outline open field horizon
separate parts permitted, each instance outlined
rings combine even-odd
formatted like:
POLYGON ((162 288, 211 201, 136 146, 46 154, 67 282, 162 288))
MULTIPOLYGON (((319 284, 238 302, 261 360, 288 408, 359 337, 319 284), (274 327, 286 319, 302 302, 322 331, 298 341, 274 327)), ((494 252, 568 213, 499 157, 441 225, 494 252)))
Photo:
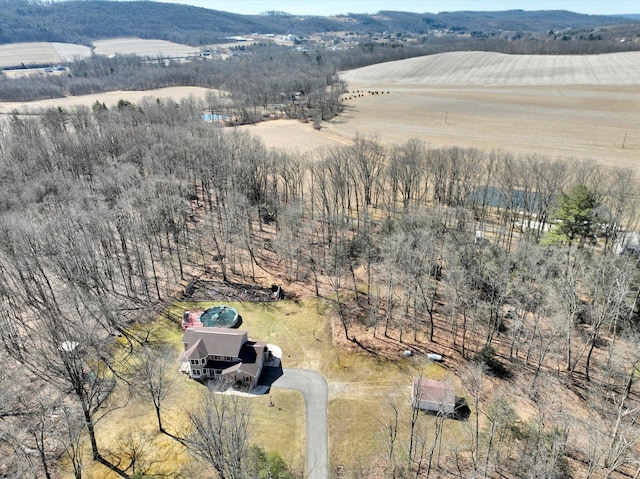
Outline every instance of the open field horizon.
MULTIPOLYGON (((345 112, 323 125, 322 134, 333 142, 361 135, 376 137, 385 144, 403 143, 410 138, 418 138, 434 148, 459 146, 489 151, 496 150, 515 154, 595 161, 618 167, 638 169, 640 164, 640 53, 575 56, 510 55, 482 52, 452 52, 374 65, 345 72, 341 75, 348 85, 349 93, 344 96, 345 112)), ((274 144, 270 124, 256 127, 268 144, 274 144)))
POLYGON ((589 55, 519 55, 480 51, 456 51, 412 58, 377 64, 351 70, 341 74, 342 79, 353 84, 372 83, 405 85, 442 86, 499 86, 511 85, 515 86, 604 85, 640 85, 640 52, 629 52, 589 55))
MULTIPOLYGON (((356 135, 376 138, 386 145, 403 143, 412 138, 418 138, 433 148, 456 146, 491 151, 509 152, 519 156, 538 155, 549 158, 592 160, 613 166, 640 169, 640 52, 577 56, 509 55, 484 52, 453 52, 373 65, 341 73, 350 93, 343 96, 345 109, 338 117, 323 123, 320 130, 314 130, 311 124, 290 120, 271 121, 239 127, 261 138, 267 146, 302 153, 349 143, 356 135)), ((145 97, 173 97, 177 101, 192 95, 196 98, 204 98, 207 89, 192 87, 175 87, 143 92, 127 92, 123 91, 22 103, 0 103, 0 113, 31 111, 50 106, 68 108, 76 104, 91 105, 97 100, 109 105, 121 98, 136 102, 145 97)))

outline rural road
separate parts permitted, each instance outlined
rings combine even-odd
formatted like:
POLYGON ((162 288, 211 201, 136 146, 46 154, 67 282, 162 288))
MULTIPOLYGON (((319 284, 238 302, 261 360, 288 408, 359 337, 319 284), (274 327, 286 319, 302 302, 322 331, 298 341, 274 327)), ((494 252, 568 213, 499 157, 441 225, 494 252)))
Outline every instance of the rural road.
POLYGON ((328 389, 327 382, 321 374, 310 370, 283 368, 283 375, 273 383, 272 387, 297 390, 303 393, 306 415, 306 437, 307 471, 306 479, 329 479, 327 415, 328 401, 328 389))

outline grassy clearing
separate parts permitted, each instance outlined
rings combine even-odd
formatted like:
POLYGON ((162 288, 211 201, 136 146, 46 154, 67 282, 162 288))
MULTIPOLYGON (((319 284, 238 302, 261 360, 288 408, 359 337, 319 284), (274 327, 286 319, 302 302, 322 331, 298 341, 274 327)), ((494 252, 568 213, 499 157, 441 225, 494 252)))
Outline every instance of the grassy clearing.
POLYGON ((256 444, 268 451, 276 451, 292 469, 302 471, 306 462, 305 452, 306 438, 304 407, 303 397, 301 393, 294 391, 273 388, 270 394, 250 400, 253 406, 251 419, 252 443, 256 444))
MULTIPOLYGON (((447 370, 436 364, 426 364, 419 359, 403 360, 381 363, 360 355, 359 362, 357 357, 350 357, 348 366, 343 373, 343 382, 330 384, 329 418, 330 422, 330 460, 334 467, 341 465, 345 471, 361 471, 387 454, 389 449, 389 425, 394 422, 393 404, 398 410, 398 418, 396 452, 401 457, 408 449, 411 409, 410 405, 411 383, 413 377, 420 376, 442 380, 449 379, 459 388, 457 382, 447 370)), ((449 451, 453 445, 460 445, 460 437, 469 428, 469 424, 446 418, 441 450, 449 451)), ((424 432, 428 445, 433 441, 433 431, 436 418, 427 414, 419 413, 419 426, 424 432)))
MULTIPOLYGON (((274 303, 225 303, 237 309, 242 318, 241 328, 249 331, 249 336, 279 346, 283 351, 282 367, 314 369, 323 374, 329 383, 329 446, 331 466, 342 465, 346 471, 365 467, 387 452, 387 433, 385 429, 390 417, 390 402, 397 404, 401 413, 398 434, 401 442, 408 436, 409 400, 412 377, 420 375, 436 379, 452 379, 460 396, 460 386, 446 369, 416 357, 394 360, 380 359, 360 350, 347 350, 334 346, 330 339, 329 314, 324 302, 317 300, 285 301, 274 303)), ((153 407, 136 397, 129 397, 127 391, 121 388, 110 401, 111 406, 123 406, 107 415, 97 426, 99 444, 105 449, 117 450, 132 430, 134 435, 143 435, 148 446, 149 461, 159 461, 150 469, 154 472, 174 475, 187 464, 188 459, 183 447, 169 437, 158 433, 153 407)), ((269 395, 247 399, 252 405, 252 442, 268 450, 278 452, 293 469, 302 470, 305 462, 305 426, 303 397, 300 393, 273 388, 269 395)), ((163 406, 163 421, 168 431, 179 434, 183 431, 187 410, 197 405, 204 386, 180 375, 163 406)), ((182 348, 179 321, 184 310, 210 307, 220 302, 202 303, 176 302, 164 317, 154 323, 149 335, 175 345, 177 356, 182 348)), ((468 424, 447 420, 443 447, 458 440, 468 424)), ((113 474, 86 457, 87 477, 112 478, 113 474)), ((426 414, 421 419, 427 428, 436 419, 426 414)))

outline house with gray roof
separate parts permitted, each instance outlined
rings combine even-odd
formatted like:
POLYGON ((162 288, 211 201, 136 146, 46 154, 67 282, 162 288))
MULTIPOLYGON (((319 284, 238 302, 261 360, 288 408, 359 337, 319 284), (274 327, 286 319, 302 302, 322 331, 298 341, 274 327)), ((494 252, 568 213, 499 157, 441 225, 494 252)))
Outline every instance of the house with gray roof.
POLYGON ((193 379, 202 381, 209 380, 226 380, 242 388, 250 389, 256 386, 265 362, 270 357, 266 342, 249 340, 247 330, 212 327, 189 327, 184 332, 183 340, 184 350, 180 357, 180 371, 193 379))

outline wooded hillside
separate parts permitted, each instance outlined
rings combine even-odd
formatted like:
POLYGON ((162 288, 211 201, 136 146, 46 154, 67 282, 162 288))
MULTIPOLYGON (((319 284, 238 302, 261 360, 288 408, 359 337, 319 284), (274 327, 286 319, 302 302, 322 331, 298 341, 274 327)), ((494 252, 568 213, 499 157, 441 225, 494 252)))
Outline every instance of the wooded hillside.
POLYGON ((167 102, 121 103, 115 108, 52 109, 31 117, 13 116, 3 125, 0 146, 0 175, 3 179, 0 254, 2 269, 0 324, 4 370, 0 408, 4 417, 4 467, 14 477, 29 477, 43 470, 55 471, 60 453, 79 468, 83 457, 73 452, 79 433, 88 432, 94 458, 125 478, 132 474, 123 451, 104 452, 92 433, 105 399, 120 380, 122 354, 113 356, 114 333, 122 347, 136 349, 143 340, 130 326, 182 294, 182 287, 198 277, 250 284, 266 273, 294 295, 316 295, 330 301, 339 341, 349 348, 385 355, 386 345, 443 353, 467 386, 467 400, 478 420, 456 450, 445 450, 436 470, 419 449, 390 451, 380 444, 379 456, 388 458, 380 467, 394 475, 405 469, 439 475, 483 473, 490 477, 620 477, 637 473, 638 292, 640 288, 636 256, 614 254, 620 237, 636 226, 635 180, 629 171, 608 169, 588 163, 572 163, 455 148, 430 149, 416 139, 389 149, 371 138, 356 137, 351 144, 307 157, 266 150, 255 138, 206 124, 194 113, 206 105, 167 102), (553 398, 560 394, 575 403, 557 412, 553 398), (66 411, 54 429, 46 420, 52 411, 66 411), (32 386, 46 393, 33 396, 32 386), (29 443, 29 450, 11 447, 29 443))
MULTIPOLYGON (((163 402, 174 378, 178 340, 156 337, 152 327, 163 320, 180 332, 172 304, 215 285, 249 299, 250 293, 281 285, 290 303, 313 301, 317 312, 310 327, 314 348, 333 347, 376 365, 368 374, 392 367, 409 373, 403 351, 422 368, 431 364, 428 353, 444 358, 443 368, 457 381, 456 399, 461 413, 448 417, 413 411, 395 395, 369 429, 362 448, 341 449, 350 436, 331 439, 332 478, 409 477, 564 478, 640 477, 640 283, 636 178, 633 171, 585 161, 427 144, 423 137, 390 144, 359 134, 339 145, 306 153, 266 148, 255 136, 225 126, 273 118, 294 118, 320 127, 343 111, 345 86, 339 70, 481 43, 492 51, 593 51, 597 38, 564 39, 545 33, 546 41, 472 36, 406 47, 399 41, 383 45, 367 41, 345 52, 312 49, 304 52, 268 44, 238 49, 230 60, 181 63, 135 57, 99 58, 71 63, 67 74, 0 81, 0 101, 194 84, 215 90, 203 100, 147 100, 14 112, 0 118, 0 475, 16 478, 88 477, 97 469, 104 477, 280 477, 282 479, 305 476, 272 451, 251 445, 247 401, 204 395, 200 409, 184 404, 184 428, 166 428, 163 402), (167 454, 158 461, 148 449, 153 440, 141 429, 110 423, 114 410, 137 405, 158 418, 155 434, 180 447, 184 463, 167 454), (111 441, 98 433, 109 424, 117 438, 111 441), (461 433, 445 440, 447 426, 461 433)), ((11 1, 2 20, 21 35, 56 35, 58 26, 69 26, 66 40, 85 41, 110 28, 132 29, 142 6, 168 40, 210 42, 219 32, 204 28, 224 18, 225 29, 270 27, 295 21, 286 15, 245 18, 191 7, 148 2, 53 2, 50 6, 11 1), (113 26, 113 8, 131 19, 113 26), (101 22, 84 22, 99 13, 101 22)), ((374 30, 414 16, 390 13, 357 19, 374 30)), ((330 419, 348 436, 352 419, 334 404, 330 419)), ((423 24, 438 25, 445 18, 453 29, 453 16, 417 16, 423 24)), ((491 18, 506 22, 521 11, 491 18)), ((565 23, 575 16, 556 13, 565 23)))
POLYGON ((308 36, 315 33, 348 31, 360 34, 379 34, 387 32, 422 35, 432 30, 450 30, 456 33, 493 37, 500 36, 502 32, 547 34, 551 31, 564 31, 570 29, 578 32, 608 25, 628 25, 632 32, 635 22, 629 18, 587 15, 564 11, 534 11, 512 10, 500 12, 434 12, 416 13, 385 11, 374 14, 351 13, 337 17, 299 16, 288 14, 250 16, 175 4, 152 2, 73 1, 42 3, 25 0, 4 0, 3 14, 0 18, 0 43, 39 41, 52 41, 90 45, 95 39, 132 36, 166 40, 193 45, 215 43, 231 35, 246 35, 251 33, 308 36))

